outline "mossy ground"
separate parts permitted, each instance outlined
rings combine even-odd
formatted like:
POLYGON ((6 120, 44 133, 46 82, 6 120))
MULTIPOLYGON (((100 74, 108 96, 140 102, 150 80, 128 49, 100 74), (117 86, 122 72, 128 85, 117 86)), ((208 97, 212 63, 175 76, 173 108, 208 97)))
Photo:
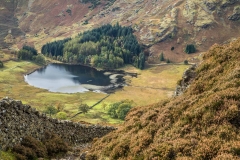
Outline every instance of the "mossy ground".
MULTIPOLYGON (((4 63, 4 68, 0 69, 0 97, 2 98, 7 96, 12 98, 21 100, 23 103, 28 104, 40 111, 44 111, 45 107, 51 105, 55 106, 60 103, 65 106, 63 110, 67 113, 69 119, 78 112, 78 107, 81 102, 86 103, 90 106, 94 104, 107 95, 107 94, 90 92, 73 94, 53 93, 43 89, 36 88, 27 84, 24 80, 24 74, 28 73, 42 66, 26 61, 8 61, 4 63)), ((176 81, 180 79, 183 72, 188 66, 184 65, 169 65, 167 66, 160 66, 148 68, 145 70, 139 70, 131 66, 124 67, 123 69, 129 72, 136 72, 139 74, 138 78, 132 78, 128 77, 129 85, 120 90, 119 90, 112 94, 106 99, 102 102, 108 105, 112 103, 127 99, 133 100, 136 107, 139 106, 148 105, 154 103, 172 96, 176 85, 176 81)), ((72 119, 74 121, 83 121, 91 123, 120 123, 123 121, 119 120, 110 118, 107 114, 107 106, 104 110, 101 103, 91 109, 87 114, 81 114, 72 119)))
POLYGON ((15 160, 15 158, 13 154, 9 152, 6 152, 0 151, 0 160, 15 160))

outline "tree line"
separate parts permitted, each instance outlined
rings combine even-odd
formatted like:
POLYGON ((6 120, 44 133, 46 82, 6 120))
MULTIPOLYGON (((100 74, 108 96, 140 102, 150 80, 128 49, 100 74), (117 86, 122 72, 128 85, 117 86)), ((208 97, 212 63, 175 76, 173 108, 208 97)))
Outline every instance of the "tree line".
POLYGON ((59 56, 63 56, 63 52, 64 44, 70 40, 72 39, 70 38, 65 38, 67 39, 51 42, 52 43, 48 43, 42 46, 41 51, 42 54, 49 56, 55 56, 55 57, 59 56))
POLYGON ((140 69, 144 69, 145 57, 143 50, 141 46, 134 35, 131 27, 121 27, 118 23, 114 25, 107 24, 95 29, 78 34, 78 36, 72 39, 70 38, 64 40, 48 43, 42 47, 42 54, 52 58, 63 62, 72 63, 79 63, 96 67, 111 69, 113 69, 121 67, 125 64, 131 64, 140 69))
POLYGON ((26 46, 23 46, 21 50, 19 50, 17 54, 18 58, 18 59, 23 60, 28 60, 33 61, 39 64, 43 64, 42 65, 46 63, 44 56, 43 56, 40 54, 38 54, 36 49, 32 47, 28 46, 24 45, 26 46))

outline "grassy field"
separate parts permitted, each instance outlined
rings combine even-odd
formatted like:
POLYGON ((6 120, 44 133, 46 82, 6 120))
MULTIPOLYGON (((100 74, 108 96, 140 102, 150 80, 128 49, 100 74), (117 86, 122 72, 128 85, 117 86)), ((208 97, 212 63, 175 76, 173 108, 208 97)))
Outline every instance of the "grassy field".
MULTIPOLYGON (((120 90, 117 91, 95 107, 85 114, 81 114, 72 119, 74 121, 83 121, 96 124, 97 123, 103 124, 106 123, 117 124, 115 123, 120 123, 123 121, 110 118, 107 114, 107 108, 104 110, 101 103, 104 103, 108 105, 112 103, 127 99, 133 100, 135 107, 155 103, 172 96, 176 85, 177 80, 181 78, 183 72, 189 66, 183 65, 168 65, 166 66, 156 66, 149 68, 145 70, 139 70, 133 67, 129 66, 122 68, 129 72, 135 72, 139 74, 138 78, 134 78, 126 77, 129 85, 120 90)), ((53 105, 51 106, 56 106, 57 104, 61 104, 65 106, 63 110, 67 113, 69 119, 78 112, 78 107, 81 102, 86 103, 90 106, 94 104, 107 95, 107 94, 90 92, 82 93, 71 94, 53 93, 46 90, 33 87, 27 84, 24 80, 24 74, 42 66, 40 66, 35 64, 31 62, 23 61, 16 62, 14 61, 8 61, 4 63, 4 68, 0 69, 0 99, 7 96, 16 99, 21 100, 23 103, 28 104, 40 111, 44 111, 46 106, 53 105)))
POLYGON ((6 152, 0 151, 0 160, 15 160, 15 158, 12 153, 8 152, 6 152))
POLYGON ((0 61, 4 61, 8 60, 14 56, 11 54, 7 54, 0 50, 0 61))

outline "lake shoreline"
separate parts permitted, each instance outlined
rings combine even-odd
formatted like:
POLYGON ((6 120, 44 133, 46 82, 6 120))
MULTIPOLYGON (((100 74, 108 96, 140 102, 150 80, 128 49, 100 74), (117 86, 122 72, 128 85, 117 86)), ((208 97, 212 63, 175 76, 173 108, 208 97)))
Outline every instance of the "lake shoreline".
MULTIPOLYGON (((136 78, 126 77, 127 86, 125 86, 121 89, 117 89, 114 93, 92 109, 88 114, 79 115, 72 119, 72 120, 76 122, 81 121, 85 121, 89 123, 96 124, 100 123, 107 124, 117 124, 124 122, 117 119, 112 118, 107 114, 107 110, 103 109, 102 104, 104 103, 108 105, 117 102, 128 99, 134 101, 136 107, 140 106, 153 104, 165 99, 171 97, 176 87, 176 81, 182 78, 182 74, 188 66, 183 65, 156 66, 152 66, 143 70, 139 70, 135 68, 130 65, 125 65, 124 67, 119 69, 125 70, 129 72, 137 72, 139 76, 136 78), (172 91, 160 88, 165 88, 172 89, 172 91)), ((26 61, 9 61, 5 63, 5 68, 9 68, 9 70, 4 70, 4 72, 0 72, 1 81, 0 86, 1 91, 0 96, 3 97, 10 97, 23 100, 23 103, 30 104, 40 111, 44 111, 45 107, 51 105, 55 106, 58 104, 64 104, 65 108, 64 109, 67 113, 68 118, 74 116, 78 111, 78 106, 80 102, 85 103, 91 106, 107 95, 103 93, 87 92, 83 93, 67 94, 50 92, 45 89, 40 89, 27 84, 24 80, 23 74, 24 75, 37 68, 43 67, 33 62, 29 61, 31 63, 26 63, 26 61), (10 68, 15 68, 15 69, 10 70, 10 68), (16 66, 22 66, 16 68, 16 66)))
POLYGON ((57 62, 49 63, 50 64, 58 64, 73 65, 78 65, 87 67, 97 70, 97 71, 110 72, 121 74, 127 74, 133 76, 131 77, 135 77, 137 78, 138 73, 135 73, 127 72, 123 69, 119 68, 120 69, 106 69, 93 67, 93 66, 80 63, 70 63, 60 62, 61 61, 57 62))
POLYGON ((52 63, 48 63, 39 67, 40 68, 37 68, 25 74, 25 75, 29 75, 36 71, 37 70, 47 66, 47 65, 52 64, 57 64, 72 65, 77 65, 87 67, 94 69, 98 71, 109 72, 118 74, 122 74, 129 75, 133 77, 137 78, 138 74, 139 73, 135 73, 127 72, 123 69, 109 69, 97 68, 92 66, 79 63, 72 63, 56 62, 50 62, 52 63))
MULTIPOLYGON (((45 65, 39 67, 32 70, 26 74, 24 76, 25 81, 30 85, 34 86, 38 88, 46 89, 50 92, 69 93, 67 94, 81 92, 83 91, 77 90, 76 91, 69 89, 71 90, 58 91, 61 87, 58 89, 54 89, 50 87, 47 87, 43 85, 39 85, 38 82, 34 84, 34 81, 32 81, 26 80, 26 77, 31 76, 31 74, 35 72, 39 72, 41 69, 43 70, 47 69, 48 66, 51 65, 63 66, 63 68, 67 67, 68 68, 67 66, 72 66, 70 70, 67 70, 69 73, 80 78, 79 81, 79 86, 83 87, 89 91, 96 92, 101 92, 109 94, 109 93, 113 93, 117 90, 123 88, 123 87, 128 85, 128 83, 126 77, 137 77, 138 73, 133 73, 127 72, 124 70, 119 70, 105 69, 99 70, 93 67, 91 67, 87 65, 78 64, 62 63, 58 63, 52 62, 54 63, 49 63, 45 65), (100 74, 110 80, 108 84, 101 84, 102 82, 100 74), (81 77, 84 79, 90 79, 87 81, 80 81, 81 77), (94 73, 92 78, 90 74, 90 73, 94 73), (80 70, 84 69, 85 71, 84 72, 80 71, 80 70), (71 73, 72 70, 75 73, 71 73), (78 70, 81 72, 76 72, 78 70), (94 83, 94 81, 96 82, 98 83, 94 83), (81 67, 78 69, 76 68, 81 67)), ((53 83, 49 85, 52 86, 56 85, 56 83, 53 83)), ((58 73, 58 71, 53 71, 53 75, 55 72, 58 73)), ((59 71, 60 74, 63 71, 59 71)), ((65 85, 68 86, 68 84, 65 85)), ((63 74, 64 76, 64 71, 63 74)), ((76 89, 77 85, 75 88, 76 89)))

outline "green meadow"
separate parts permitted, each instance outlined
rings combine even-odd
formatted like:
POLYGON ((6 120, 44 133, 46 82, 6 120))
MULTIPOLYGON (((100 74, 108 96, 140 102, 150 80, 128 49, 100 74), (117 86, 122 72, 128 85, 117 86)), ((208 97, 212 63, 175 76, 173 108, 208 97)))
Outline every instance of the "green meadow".
POLYGON ((80 114, 71 119, 78 111, 79 105, 82 103, 87 103, 90 107, 106 96, 108 94, 89 92, 72 94, 54 93, 28 85, 24 80, 24 75, 36 69, 42 67, 32 62, 26 61, 11 61, 11 60, 4 63, 4 68, 0 68, 0 98, 9 97, 21 100, 24 104, 28 104, 42 112, 46 109, 47 106, 52 106, 57 107, 60 103, 63 107, 63 111, 67 113, 67 118, 77 122, 83 121, 88 123, 101 124, 117 124, 123 122, 123 121, 117 119, 113 119, 108 116, 107 112, 109 104, 127 99, 134 101, 134 106, 136 107, 156 103, 173 95, 176 86, 176 82, 181 79, 183 72, 189 67, 186 65, 169 65, 149 67, 143 71, 130 66, 126 66, 120 69, 130 72, 138 73, 138 78, 125 77, 128 83, 128 85, 112 94, 99 104, 94 107, 86 114, 80 114), (103 103, 108 106, 103 107, 103 103))

